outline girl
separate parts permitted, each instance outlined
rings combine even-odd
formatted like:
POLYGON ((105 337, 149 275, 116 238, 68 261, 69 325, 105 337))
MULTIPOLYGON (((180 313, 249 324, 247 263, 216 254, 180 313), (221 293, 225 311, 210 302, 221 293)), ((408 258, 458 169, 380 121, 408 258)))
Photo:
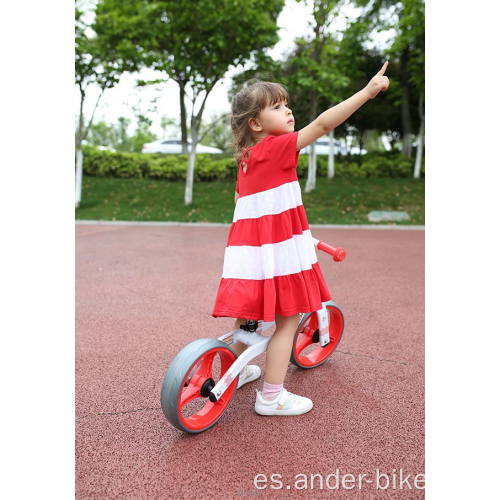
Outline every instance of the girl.
MULTIPOLYGON (((264 415, 298 415, 310 411, 313 406, 311 399, 293 394, 283 387, 292 348, 293 339, 302 313, 317 311, 331 298, 319 265, 301 196, 296 170, 300 150, 338 126, 367 101, 389 87, 389 79, 384 75, 388 62, 382 68, 366 87, 345 101, 325 111, 314 121, 299 131, 294 132, 294 120, 286 89, 279 83, 257 81, 237 93, 232 100, 231 126, 234 137, 233 147, 239 167, 235 198, 236 206, 225 252, 223 270, 212 317, 236 317, 233 330, 237 329, 249 319, 276 322, 276 328, 266 351, 266 373, 262 392, 257 390, 255 412, 264 415)), ((238 387, 260 377, 261 371, 257 365, 246 365, 241 371, 238 387)), ((249 346, 236 342, 231 346, 238 356, 249 346)))

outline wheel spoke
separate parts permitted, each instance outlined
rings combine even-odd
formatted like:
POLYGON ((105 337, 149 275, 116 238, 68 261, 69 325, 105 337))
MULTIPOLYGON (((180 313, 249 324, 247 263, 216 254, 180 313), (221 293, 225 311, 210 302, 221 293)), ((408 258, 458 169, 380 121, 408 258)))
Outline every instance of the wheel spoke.
POLYGON ((186 389, 182 394, 180 400, 180 408, 182 408, 189 402, 201 396, 200 393, 202 385, 208 378, 212 377, 212 370, 214 358, 216 354, 215 352, 204 356, 197 364, 192 371, 195 371, 191 377, 188 385, 186 389), (199 367, 195 372, 196 367, 199 366, 199 367))
POLYGON ((312 337, 314 333, 314 330, 308 325, 304 328, 304 332, 301 339, 300 340, 296 345, 296 349, 297 355, 301 355, 299 354, 307 347, 312 344, 312 337))
POLYGON ((186 385, 189 384, 190 381, 197 372, 202 363, 203 359, 203 358, 198 361, 198 362, 193 368, 186 381, 186 385))
MULTIPOLYGON (((200 367, 193 378, 194 381, 195 376, 200 378, 204 381, 202 383, 207 379, 213 377, 212 371, 214 359, 217 353, 213 352, 206 355, 205 356, 200 367)), ((203 384, 200 384, 200 388, 201 386, 203 384)))
POLYGON ((189 402, 199 397, 200 397, 200 387, 196 384, 190 383, 186 389, 186 390, 182 392, 180 399, 179 406, 181 410, 188 402, 189 402))

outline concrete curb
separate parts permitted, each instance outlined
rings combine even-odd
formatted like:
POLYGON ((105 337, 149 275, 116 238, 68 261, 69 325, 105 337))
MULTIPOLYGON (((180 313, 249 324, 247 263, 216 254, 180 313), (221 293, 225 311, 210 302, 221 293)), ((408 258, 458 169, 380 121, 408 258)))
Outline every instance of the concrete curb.
MULTIPOLYGON (((119 221, 97 220, 75 220, 75 225, 129 225, 133 226, 137 225, 152 226, 192 226, 215 227, 229 227, 232 225, 228 223, 207 223, 164 221, 119 221)), ((426 229, 424 225, 388 225, 388 224, 359 225, 312 224, 308 225, 312 228, 345 229, 357 229, 380 230, 413 230, 417 231, 426 229)))

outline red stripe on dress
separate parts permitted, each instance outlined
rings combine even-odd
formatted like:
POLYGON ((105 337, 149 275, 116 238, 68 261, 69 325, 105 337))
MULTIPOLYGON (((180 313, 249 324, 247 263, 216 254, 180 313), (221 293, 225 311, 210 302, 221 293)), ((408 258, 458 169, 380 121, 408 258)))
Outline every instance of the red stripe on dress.
POLYGON ((305 210, 303 205, 299 205, 298 207, 287 210, 278 214, 268 215, 255 219, 240 219, 232 224, 229 233, 227 246, 261 246, 265 244, 269 244, 278 243, 290 239, 291 235, 300 235, 309 228, 305 210))
POLYGON ((221 278, 212 317, 223 317, 242 318, 275 322, 275 313, 284 316, 291 316, 300 312, 304 313, 311 312, 321 309, 322 303, 331 300, 330 294, 318 263, 314 263, 311 270, 283 276, 278 276, 271 279, 255 280, 221 278))

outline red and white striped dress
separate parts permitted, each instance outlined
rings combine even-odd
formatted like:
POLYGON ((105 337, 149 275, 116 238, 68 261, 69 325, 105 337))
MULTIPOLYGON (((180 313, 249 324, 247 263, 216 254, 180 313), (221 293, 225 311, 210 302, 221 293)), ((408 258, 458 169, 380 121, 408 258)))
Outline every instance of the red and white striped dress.
POLYGON ((296 150, 298 131, 278 136, 268 136, 256 145, 246 149, 239 167, 236 190, 239 194, 225 252, 222 276, 212 313, 213 317, 229 317, 268 321, 275 321, 275 313, 285 316, 316 311, 322 307, 322 303, 331 299, 330 294, 319 265, 314 244, 303 204, 296 170, 299 154, 296 150), (247 161, 244 156, 249 149, 250 155, 247 161), (243 163, 247 163, 247 171, 243 172, 243 163))

